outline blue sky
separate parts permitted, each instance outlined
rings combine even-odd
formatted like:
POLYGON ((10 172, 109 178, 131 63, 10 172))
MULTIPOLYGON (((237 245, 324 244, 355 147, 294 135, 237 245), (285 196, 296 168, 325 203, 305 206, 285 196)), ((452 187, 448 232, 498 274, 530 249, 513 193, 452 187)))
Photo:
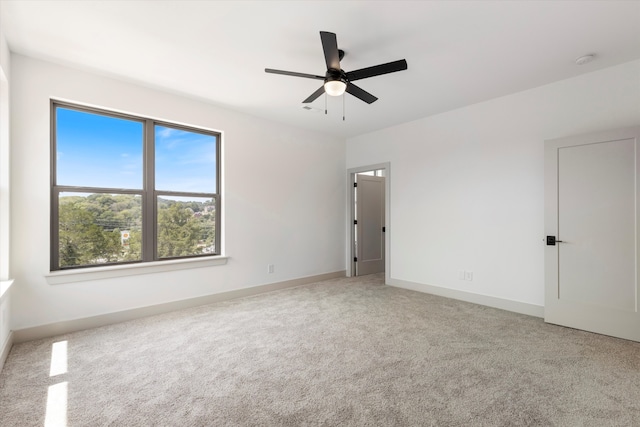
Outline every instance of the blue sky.
POLYGON ((155 162, 156 189, 162 190, 204 192, 215 192, 216 188, 215 176, 216 154, 216 137, 167 127, 155 126, 155 162))
MULTIPOLYGON (((62 185, 141 189, 143 180, 143 122, 135 121, 89 113, 57 107, 57 184, 62 185)), ((216 137, 162 126, 155 126, 156 189, 161 190, 196 192, 215 192, 216 137)))

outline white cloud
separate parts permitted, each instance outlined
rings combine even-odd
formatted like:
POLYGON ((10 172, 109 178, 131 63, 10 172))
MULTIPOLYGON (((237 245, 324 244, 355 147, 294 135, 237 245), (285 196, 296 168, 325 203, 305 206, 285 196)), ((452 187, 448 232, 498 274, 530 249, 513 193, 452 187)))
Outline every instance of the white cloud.
POLYGON ((156 138, 162 139, 166 139, 172 137, 178 133, 182 132, 184 132, 179 130, 165 127, 156 127, 157 132, 156 133, 156 138))

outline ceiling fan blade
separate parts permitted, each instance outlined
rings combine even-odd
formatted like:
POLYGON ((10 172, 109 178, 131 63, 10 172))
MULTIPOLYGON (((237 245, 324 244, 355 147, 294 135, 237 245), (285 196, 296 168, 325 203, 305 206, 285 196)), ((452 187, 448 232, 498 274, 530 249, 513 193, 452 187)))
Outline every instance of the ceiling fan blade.
POLYGON ((278 70, 266 68, 264 72, 283 75, 299 77, 323 80, 326 78, 324 76, 320 76, 302 73, 279 70, 278 70))
POLYGON ((310 103, 312 102, 325 92, 324 86, 322 86, 307 98, 302 102, 304 103, 310 103))
POLYGON ((349 81, 353 81, 357 80, 376 76, 395 72, 405 70, 408 68, 407 63, 405 59, 401 60, 395 61, 388 63, 370 67, 364 68, 346 73, 346 76, 349 81))
POLYGON ((354 84, 349 82, 346 88, 346 92, 347 92, 367 103, 370 104, 376 101, 378 98, 362 89, 354 84))
POLYGON ((336 34, 329 32, 320 31, 320 33, 327 69, 331 69, 340 70, 339 51, 337 45, 337 41, 336 34))

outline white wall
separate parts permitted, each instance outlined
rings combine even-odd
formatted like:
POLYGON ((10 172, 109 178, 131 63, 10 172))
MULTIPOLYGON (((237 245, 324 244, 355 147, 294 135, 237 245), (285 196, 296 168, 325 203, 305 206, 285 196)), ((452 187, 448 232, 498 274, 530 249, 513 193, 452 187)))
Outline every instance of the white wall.
POLYGON ((0 368, 2 367, 12 343, 10 332, 11 292, 10 286, 12 285, 9 267, 10 253, 10 191, 9 187, 10 165, 9 159, 10 153, 9 146, 10 137, 9 122, 10 118, 9 101, 10 56, 8 46, 2 32, 0 30, 0 368))
POLYGON ((9 87, 10 65, 10 53, 3 33, 0 30, 0 280, 6 281, 10 278, 9 265, 9 235, 10 231, 9 224, 9 134, 9 87))
POLYGON ((114 312, 270 283, 344 270, 345 148, 343 140, 247 116, 194 100, 13 54, 12 58, 12 196, 12 270, 15 280, 13 296, 13 329, 19 329, 114 312), (49 270, 49 197, 50 175, 49 101, 51 97, 177 122, 224 131, 224 206, 227 265, 50 286, 44 278, 49 270), (275 274, 267 274, 267 264, 275 264, 275 274))
POLYGON ((347 167, 351 168, 390 161, 391 165, 391 216, 390 220, 391 256, 391 284, 432 291, 433 286, 453 291, 455 296, 471 293, 534 305, 540 308, 544 303, 543 150, 546 139, 640 124, 640 60, 567 80, 349 139, 347 143, 347 167), (459 270, 473 271, 473 281, 459 280, 459 270))

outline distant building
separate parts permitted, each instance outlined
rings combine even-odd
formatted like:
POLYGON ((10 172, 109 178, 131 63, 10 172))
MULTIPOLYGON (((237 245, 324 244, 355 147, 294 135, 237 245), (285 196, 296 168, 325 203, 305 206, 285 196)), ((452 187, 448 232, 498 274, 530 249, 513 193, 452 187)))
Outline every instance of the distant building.
POLYGON ((129 230, 122 230, 121 233, 121 245, 125 247, 127 247, 129 246, 129 242, 130 234, 129 230))

